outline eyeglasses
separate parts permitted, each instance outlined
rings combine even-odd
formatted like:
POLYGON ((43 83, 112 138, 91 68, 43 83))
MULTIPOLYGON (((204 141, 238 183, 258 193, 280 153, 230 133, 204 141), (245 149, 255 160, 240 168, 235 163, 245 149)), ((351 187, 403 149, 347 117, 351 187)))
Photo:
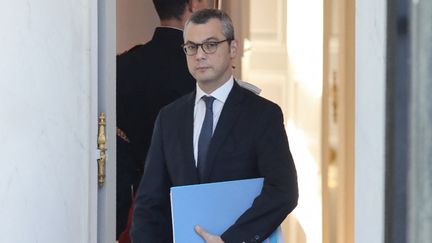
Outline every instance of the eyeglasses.
POLYGON ((186 55, 192 56, 197 54, 198 49, 201 45, 201 49, 205 52, 203 53, 210 54, 215 53, 219 44, 224 42, 227 41, 231 41, 231 39, 224 39, 226 40, 218 41, 207 41, 200 44, 191 43, 187 43, 182 45, 184 51, 186 55))

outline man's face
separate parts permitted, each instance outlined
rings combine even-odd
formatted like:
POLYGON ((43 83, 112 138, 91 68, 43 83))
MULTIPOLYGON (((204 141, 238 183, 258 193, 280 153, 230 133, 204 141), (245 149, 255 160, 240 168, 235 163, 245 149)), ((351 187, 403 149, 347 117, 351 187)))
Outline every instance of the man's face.
MULTIPOLYGON (((198 47, 196 55, 186 55, 189 70, 192 75, 197 81, 201 88, 205 86, 214 87, 219 87, 229 79, 232 73, 231 66, 231 60, 235 57, 236 51, 236 42, 234 41, 230 44, 227 40, 218 44, 215 52, 208 54, 203 51, 202 46, 198 47)), ((226 40, 222 30, 222 25, 218 19, 210 19, 206 24, 199 24, 189 23, 186 27, 184 33, 184 43, 201 44, 207 42, 217 42, 226 40)))

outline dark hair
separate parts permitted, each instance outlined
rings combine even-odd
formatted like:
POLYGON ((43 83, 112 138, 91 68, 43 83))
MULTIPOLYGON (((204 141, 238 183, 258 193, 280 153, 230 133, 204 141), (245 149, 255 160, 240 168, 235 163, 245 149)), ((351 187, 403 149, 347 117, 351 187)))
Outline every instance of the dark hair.
POLYGON ((156 9, 156 11, 158 15, 161 20, 165 20, 174 18, 181 21, 181 17, 187 4, 188 0, 153 0, 153 3, 156 9))
POLYGON ((186 27, 189 23, 198 24, 203 24, 207 23, 210 19, 217 19, 221 22, 224 36, 229 40, 234 40, 234 30, 231 18, 227 15, 224 11, 216 9, 203 9, 194 13, 185 24, 186 27))

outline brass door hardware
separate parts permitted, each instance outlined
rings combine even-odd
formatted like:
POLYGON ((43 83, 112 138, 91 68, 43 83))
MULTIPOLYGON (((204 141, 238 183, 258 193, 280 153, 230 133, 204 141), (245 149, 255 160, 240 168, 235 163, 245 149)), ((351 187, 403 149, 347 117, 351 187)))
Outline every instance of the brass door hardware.
POLYGON ((100 151, 100 156, 98 160, 97 159, 98 165, 98 180, 99 186, 103 186, 103 185, 105 181, 105 174, 106 154, 106 143, 105 128, 106 124, 105 120, 105 116, 104 112, 101 112, 99 116, 98 125, 99 125, 97 142, 99 151, 100 151))
POLYGON ((338 75, 337 71, 333 71, 333 78, 331 94, 332 102, 332 114, 333 122, 336 123, 338 122, 338 84, 337 86, 338 79, 338 75))

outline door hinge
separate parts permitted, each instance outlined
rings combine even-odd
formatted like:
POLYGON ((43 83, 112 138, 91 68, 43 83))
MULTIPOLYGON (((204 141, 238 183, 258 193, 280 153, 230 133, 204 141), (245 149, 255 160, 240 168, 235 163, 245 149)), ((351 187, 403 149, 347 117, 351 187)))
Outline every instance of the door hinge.
POLYGON ((105 120, 105 116, 104 112, 101 112, 99 116, 98 123, 98 137, 97 141, 99 153, 99 159, 97 159, 98 165, 98 180, 99 186, 103 186, 103 185, 105 181, 105 175, 106 155, 106 141, 105 128, 106 124, 105 120))

